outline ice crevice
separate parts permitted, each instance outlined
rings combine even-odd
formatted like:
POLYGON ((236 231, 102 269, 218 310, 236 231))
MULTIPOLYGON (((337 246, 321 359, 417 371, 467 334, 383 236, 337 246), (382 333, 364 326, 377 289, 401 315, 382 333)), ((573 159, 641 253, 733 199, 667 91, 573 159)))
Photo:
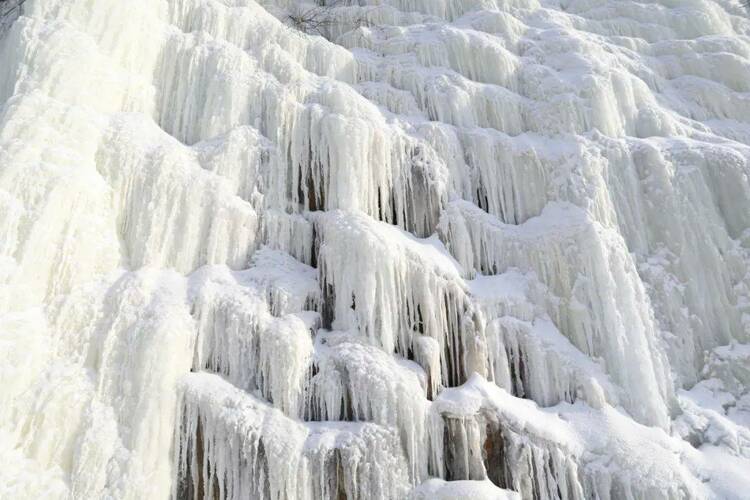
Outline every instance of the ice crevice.
POLYGON ((133 0, 28 0, 0 31, 0 351, 6 361, 0 368, 0 498, 225 499, 632 499, 741 498, 750 488, 750 272, 750 20, 738 1, 712 0, 642 2, 626 0, 133 0), (294 20, 304 12, 323 12, 319 26, 294 20))

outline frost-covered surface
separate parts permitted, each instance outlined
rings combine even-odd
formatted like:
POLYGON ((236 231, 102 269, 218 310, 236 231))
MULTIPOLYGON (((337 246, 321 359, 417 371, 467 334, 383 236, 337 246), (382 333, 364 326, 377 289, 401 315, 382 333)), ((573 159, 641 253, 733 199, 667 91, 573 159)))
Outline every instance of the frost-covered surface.
POLYGON ((749 498, 750 477, 750 19, 737 0, 342 0, 323 12, 327 20, 306 34, 292 26, 295 14, 319 7, 296 0, 29 0, 0 27, 0 419, 0 498, 423 499, 676 499, 749 498))

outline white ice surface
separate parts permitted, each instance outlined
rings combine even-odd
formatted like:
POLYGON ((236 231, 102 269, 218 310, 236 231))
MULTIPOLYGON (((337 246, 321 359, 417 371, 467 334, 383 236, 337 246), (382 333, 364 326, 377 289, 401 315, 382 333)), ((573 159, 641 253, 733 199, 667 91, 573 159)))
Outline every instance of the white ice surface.
POLYGON ((159 499, 182 493, 223 498, 458 498, 743 499, 750 487, 750 19, 738 0, 369 0, 336 2, 314 34, 298 30, 288 15, 316 7, 299 0, 26 0, 19 17, 0 30, 0 387, 0 498, 159 499))

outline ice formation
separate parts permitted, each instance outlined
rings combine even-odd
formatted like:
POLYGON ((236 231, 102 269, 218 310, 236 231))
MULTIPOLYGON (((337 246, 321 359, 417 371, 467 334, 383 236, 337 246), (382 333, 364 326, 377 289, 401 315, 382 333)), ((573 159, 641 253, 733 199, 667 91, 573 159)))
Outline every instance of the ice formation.
POLYGON ((0 348, 0 498, 17 499, 539 499, 750 499, 750 17, 738 0, 130 0, 5 0, 0 2, 0 348))

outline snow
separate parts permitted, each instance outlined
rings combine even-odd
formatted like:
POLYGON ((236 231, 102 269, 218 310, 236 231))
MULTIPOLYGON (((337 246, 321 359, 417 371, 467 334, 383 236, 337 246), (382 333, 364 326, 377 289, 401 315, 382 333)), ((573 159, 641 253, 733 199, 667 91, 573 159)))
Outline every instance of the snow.
POLYGON ((412 497, 416 500, 438 499, 443 500, 453 499, 458 500, 467 500, 471 499, 482 500, 513 500, 519 498, 518 494, 511 491, 499 489, 490 480, 476 481, 461 480, 448 482, 438 479, 433 478, 425 482, 414 490, 412 497))
POLYGON ((293 28, 288 13, 316 7, 302 0, 30 0, 0 28, 0 355, 0 498, 145 499, 179 498, 389 499, 394 498, 683 499, 744 498, 750 467, 750 24, 747 10, 734 0, 369 0, 337 2, 329 11, 335 20, 312 35, 293 28))

